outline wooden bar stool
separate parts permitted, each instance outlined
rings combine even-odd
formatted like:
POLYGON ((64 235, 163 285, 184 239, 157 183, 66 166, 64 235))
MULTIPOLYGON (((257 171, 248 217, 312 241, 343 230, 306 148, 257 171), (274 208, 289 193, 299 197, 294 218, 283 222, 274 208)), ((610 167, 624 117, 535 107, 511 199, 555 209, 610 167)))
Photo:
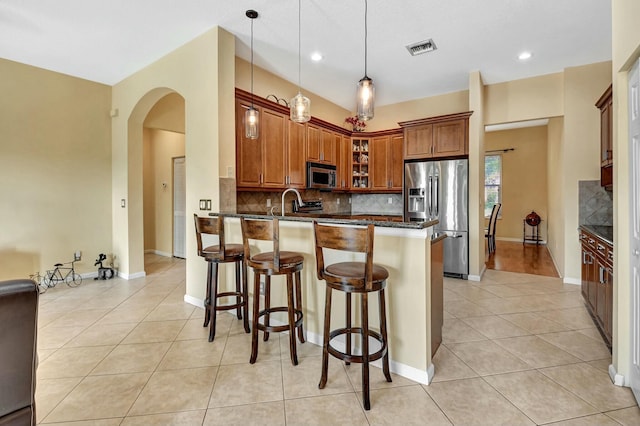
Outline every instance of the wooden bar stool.
POLYGON ((243 261, 244 257, 243 246, 239 244, 226 244, 224 234, 224 221, 222 216, 202 218, 194 214, 198 255, 204 258, 208 264, 207 283, 206 290, 204 328, 210 323, 209 342, 214 341, 216 329, 216 311, 236 309, 237 319, 244 319, 244 328, 246 332, 250 332, 248 317, 248 292, 246 278, 246 267, 243 261), (235 276, 236 290, 229 292, 218 292, 218 263, 235 263, 235 276), (203 248, 202 234, 218 235, 218 244, 203 248), (235 296, 236 303, 218 306, 217 299, 235 296))
POLYGON ((268 340, 270 332, 276 332, 289 331, 290 354, 293 365, 298 365, 295 331, 298 330, 298 338, 301 343, 305 342, 302 325, 303 320, 300 277, 304 259, 302 254, 288 251, 280 251, 279 244, 279 223, 277 218, 270 220, 257 220, 241 218, 245 262, 254 272, 252 332, 252 347, 250 361, 251 365, 256 362, 258 351, 258 330, 262 330, 264 342, 268 340), (286 275, 287 291, 287 306, 270 307, 270 281, 272 275, 286 275), (251 240, 273 241, 273 251, 251 255, 249 245, 251 240), (270 325, 270 314, 276 312, 287 312, 288 318, 287 325, 270 325), (265 308, 260 310, 260 275, 265 275, 265 308), (264 317, 264 323, 259 322, 259 317, 264 317))
POLYGON ((388 382, 392 381, 389 368, 388 347, 384 291, 389 274, 385 268, 373 263, 374 224, 369 224, 366 228, 320 225, 314 221, 316 261, 318 279, 327 281, 326 292, 323 343, 322 370, 319 388, 323 389, 327 383, 328 363, 328 353, 348 364, 352 362, 362 363, 363 402, 365 410, 370 410, 369 369, 369 362, 382 358, 383 373, 388 382), (346 327, 330 330, 332 290, 345 291, 346 301, 346 327), (325 265, 323 252, 324 248, 343 251, 365 253, 365 262, 354 261, 334 263, 330 265, 325 265), (372 292, 378 292, 379 298, 380 333, 369 329, 368 308, 368 295, 372 292), (351 321, 351 293, 361 294, 361 327, 353 327, 351 321), (361 355, 352 354, 350 337, 354 334, 360 334, 362 342, 361 355), (346 349, 343 353, 331 345, 331 340, 340 335, 346 335, 346 349), (374 353, 369 353, 369 338, 375 338, 382 347, 374 353))

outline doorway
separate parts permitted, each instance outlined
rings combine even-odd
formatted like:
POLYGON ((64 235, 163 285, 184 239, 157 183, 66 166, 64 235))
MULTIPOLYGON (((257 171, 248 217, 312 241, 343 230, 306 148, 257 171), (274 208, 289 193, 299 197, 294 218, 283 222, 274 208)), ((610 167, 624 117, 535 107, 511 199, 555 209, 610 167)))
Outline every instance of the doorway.
POLYGON ((173 158, 173 256, 184 259, 186 258, 186 237, 185 233, 186 229, 186 184, 185 161, 185 157, 173 158))
POLYGON ((629 107, 629 170, 630 180, 629 184, 630 194, 630 209, 629 213, 631 234, 630 238, 631 294, 631 367, 629 382, 637 402, 640 402, 640 72, 639 68, 640 60, 636 62, 629 75, 628 87, 629 107))

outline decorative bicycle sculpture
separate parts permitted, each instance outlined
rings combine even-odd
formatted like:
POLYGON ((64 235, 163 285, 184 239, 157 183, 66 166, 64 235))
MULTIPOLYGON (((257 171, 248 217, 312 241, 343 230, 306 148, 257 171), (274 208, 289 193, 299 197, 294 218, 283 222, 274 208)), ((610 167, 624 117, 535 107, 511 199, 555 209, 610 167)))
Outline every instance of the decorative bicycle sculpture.
MULTIPOLYGON (((55 287, 60 282, 64 282, 71 287, 78 287, 82 282, 82 276, 75 271, 75 262, 81 261, 81 253, 75 253, 74 258, 71 262, 61 263, 56 263, 53 270, 48 270, 42 278, 41 282, 38 282, 38 285, 40 293, 44 293, 49 288, 55 287), (71 265, 70 267, 66 267, 63 265, 71 265)), ((38 273, 33 279, 40 277, 38 273)))

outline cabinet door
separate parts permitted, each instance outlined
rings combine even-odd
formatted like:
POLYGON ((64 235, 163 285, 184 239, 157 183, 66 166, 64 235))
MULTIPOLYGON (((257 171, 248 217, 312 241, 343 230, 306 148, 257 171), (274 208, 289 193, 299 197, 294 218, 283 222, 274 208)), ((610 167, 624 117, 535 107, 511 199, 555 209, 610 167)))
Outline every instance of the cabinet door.
POLYGON ((337 159, 337 187, 340 189, 347 189, 350 187, 351 177, 351 138, 342 135, 339 148, 339 155, 337 159))
POLYGON ((597 270, 597 275, 596 279, 597 283, 597 294, 595 314, 596 314, 596 318, 604 330, 606 330, 607 309, 606 290, 607 268, 602 262, 598 261, 597 270))
POLYGON ((306 128, 304 124, 294 122, 287 119, 288 127, 287 152, 287 174, 285 181, 287 187, 301 188, 305 188, 306 184, 306 128))
POLYGON ((419 159, 431 157, 432 153, 433 131, 433 125, 425 125, 405 129, 404 134, 404 157, 407 159, 419 159))
POLYGON ((605 299, 604 324, 604 330, 605 334, 608 338, 610 345, 612 341, 613 307, 613 272, 611 268, 607 267, 604 272, 605 282, 605 299))
POLYGON ((338 135, 328 130, 322 129, 321 135, 320 156, 320 162, 336 165, 337 147, 338 146, 336 138, 338 135))
POLYGON ((587 253, 591 262, 588 275, 589 276, 588 285, 588 303, 594 313, 596 312, 597 300, 597 294, 598 274, 597 265, 594 254, 591 251, 587 253))
POLYGON ((261 138, 263 142, 263 187, 282 188, 285 186, 285 166, 286 144, 286 122, 289 118, 280 113, 263 109, 261 112, 261 138))
MULTIPOLYGON (((237 187, 257 187, 261 186, 262 180, 262 167, 263 161, 262 152, 262 131, 259 138, 254 140, 245 138, 244 125, 243 121, 245 112, 249 106, 237 101, 236 106, 236 155, 237 187)), ((260 113, 262 115, 260 108, 256 107, 260 113)))
POLYGON ((402 191, 403 187, 403 171, 404 167, 403 158, 403 142, 404 140, 403 135, 392 135, 390 138, 389 160, 390 176, 389 174, 390 184, 390 188, 393 190, 402 191))
POLYGON ((468 153, 466 133, 466 120, 456 120, 447 122, 433 124, 433 157, 439 157, 464 155, 468 153))
POLYGON ((612 152, 611 147, 611 121, 612 117, 611 113, 612 109, 609 103, 606 103, 601 110, 601 166, 608 166, 611 162, 611 156, 612 152))
POLYGON ((385 190, 389 188, 389 176, 390 174, 388 156, 388 150, 390 138, 388 135, 371 139, 369 150, 369 170, 371 186, 371 189, 376 190, 385 190))
POLYGON ((311 124, 307 124, 307 161, 320 162, 321 147, 321 129, 311 124))
POLYGON ((592 268, 593 259, 589 251, 583 244, 582 249, 582 253, 581 276, 581 292, 583 297, 585 301, 588 301, 588 296, 589 280, 593 278, 589 276, 592 268))

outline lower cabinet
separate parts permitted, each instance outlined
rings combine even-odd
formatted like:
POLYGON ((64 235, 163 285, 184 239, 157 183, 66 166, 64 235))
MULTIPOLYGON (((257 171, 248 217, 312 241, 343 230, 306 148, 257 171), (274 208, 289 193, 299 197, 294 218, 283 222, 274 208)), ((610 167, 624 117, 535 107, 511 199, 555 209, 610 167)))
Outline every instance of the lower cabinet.
POLYGON ((612 338, 613 284, 613 248, 611 244, 585 229, 580 229, 580 235, 582 254, 581 277, 581 292, 587 307, 607 345, 611 348, 612 338))

